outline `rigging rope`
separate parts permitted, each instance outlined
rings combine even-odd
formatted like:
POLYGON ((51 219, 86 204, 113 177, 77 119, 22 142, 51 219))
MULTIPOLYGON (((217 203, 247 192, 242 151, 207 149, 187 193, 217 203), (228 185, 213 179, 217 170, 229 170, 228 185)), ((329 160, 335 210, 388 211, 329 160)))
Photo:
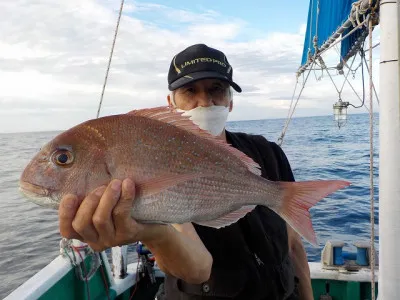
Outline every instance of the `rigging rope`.
MULTIPOLYGON (((378 43, 374 45, 371 49, 371 50, 375 48, 380 45, 380 42, 378 42, 378 43)), ((371 51, 370 50, 370 49, 366 49, 365 52, 371 51)))
MULTIPOLYGON (((82 246, 77 246, 73 245, 73 240, 64 238, 62 238, 60 242, 60 249, 61 255, 68 257, 72 266, 75 268, 75 274, 79 280, 84 281, 86 287, 87 299, 91 300, 89 282, 96 273, 100 266, 102 272, 103 272, 101 260, 99 254, 93 251, 87 244, 82 246), (86 267, 85 259, 86 257, 91 258, 90 267, 89 271, 86 267), (77 257, 75 254, 76 252, 79 256, 80 260, 79 264, 77 257), (80 252, 85 252, 85 258, 83 256, 80 252)), ((108 291, 108 285, 103 274, 103 283, 104 283, 107 295, 107 299, 110 299, 108 291)))
POLYGON ((319 18, 320 6, 320 2, 321 1, 317 0, 317 6, 316 23, 316 31, 314 39, 315 54, 316 53, 318 52, 318 28, 319 18))
POLYGON ((111 63, 114 49, 117 35, 120 21, 122 13, 124 2, 124 0, 122 0, 121 3, 116 28, 114 33, 114 37, 110 53, 108 64, 104 81, 101 95, 96 117, 98 118, 100 113, 101 106, 103 101, 104 93, 107 81, 111 63))
MULTIPOLYGON (((316 52, 312 57, 310 55, 309 58, 309 62, 307 63, 310 63, 314 61, 320 56, 327 51, 342 41, 348 37, 352 34, 357 30, 366 24, 369 19, 369 14, 364 20, 364 21, 359 24, 359 25, 355 27, 345 35, 338 39, 327 47, 326 49, 316 52)), ((302 72, 301 70, 297 72, 297 76, 298 76, 304 72, 305 70, 304 68, 302 72)), ((302 69, 303 67, 299 68, 302 69)))
MULTIPOLYGON (((342 24, 338 30, 334 33, 329 40, 325 41, 323 45, 319 49, 319 53, 317 50, 312 56, 309 50, 307 54, 307 62, 300 67, 297 72, 297 76, 304 72, 307 68, 317 56, 319 54, 321 54, 328 50, 346 38, 359 28, 365 25, 367 27, 366 23, 368 19, 369 15, 365 19, 356 26, 357 20, 352 19, 355 17, 349 18, 346 22, 342 24), (344 36, 339 39, 337 39, 339 35, 343 35, 344 30, 351 26, 355 27, 344 36)), ((351 11, 351 15, 357 13, 357 11, 365 13, 370 7, 366 8, 363 10, 359 10, 353 6, 351 11)), ((314 46, 317 39, 315 36, 314 41, 314 46)), ((363 0, 359 0, 360 3, 363 0)))
MULTIPOLYGON (((361 104, 360 106, 356 106, 350 103, 348 104, 351 106, 357 109, 358 108, 364 107, 369 113, 370 111, 367 106, 364 105, 365 101, 364 75, 363 60, 362 60, 364 55, 363 46, 362 47, 360 51, 361 65, 362 89, 363 95, 362 100, 348 79, 349 72, 347 75, 343 84, 342 88, 341 92, 342 91, 346 82, 347 82, 355 94, 358 98, 360 100, 361 104)), ((351 65, 352 66, 355 60, 356 55, 355 57, 354 55, 353 61, 351 65)), ((349 71, 350 73, 351 69, 349 66, 349 71)), ((354 75, 353 73, 353 77, 354 79, 354 75)))
MULTIPOLYGON (((350 103, 348 104, 355 108, 359 108, 364 107, 368 112, 369 113, 370 111, 367 106, 364 105, 365 100, 364 83, 364 73, 363 69, 362 56, 361 58, 362 76, 362 80, 363 88, 362 86, 363 91, 363 95, 362 100, 356 91, 355 90, 351 83, 348 79, 349 72, 352 71, 351 68, 355 60, 356 55, 355 57, 354 55, 353 61, 350 67, 349 66, 349 71, 347 75, 345 76, 345 80, 343 83, 343 85, 341 91, 341 93, 343 89, 346 82, 347 82, 353 91, 354 93, 360 101, 361 103, 361 105, 357 107, 350 103)), ((353 73, 353 77, 354 79, 354 75, 353 73)))
MULTIPOLYGON (((298 81, 296 81, 296 83, 292 97, 291 102, 285 124, 281 134, 277 142, 279 146, 282 146, 284 138, 290 122, 294 113, 294 111, 301 96, 303 90, 307 81, 309 75, 312 70, 316 70, 312 68, 314 64, 318 64, 316 60, 314 60, 310 68, 305 80, 303 80, 302 87, 302 88, 298 96, 294 107, 292 111, 292 109, 294 98, 298 83, 298 81)), ((339 97, 343 89, 344 83, 341 90, 338 89, 323 60, 322 57, 318 57, 319 62, 320 62, 322 72, 325 68, 335 88, 339 95, 339 97)), ((345 78, 358 98, 361 102, 362 106, 364 102, 359 96, 347 78, 349 74, 349 72, 345 78)), ((352 70, 350 66, 349 71, 352 70)), ((365 107, 368 111, 369 111, 367 107, 365 107)), ((352 62, 351 67, 353 64, 352 62)), ((354 58, 353 61, 354 63, 354 58)), ((304 77, 304 72, 303 75, 304 77)))
MULTIPOLYGON (((346 38, 362 26, 368 21, 369 25, 369 58, 370 67, 368 70, 369 74, 370 86, 369 93, 370 91, 370 173, 371 195, 371 277, 371 292, 372 300, 375 300, 375 285, 374 268, 375 264, 374 241, 375 234, 374 233, 374 210, 373 165, 373 156, 374 152, 373 143, 373 102, 372 89, 376 92, 372 79, 372 51, 370 51, 378 45, 372 46, 372 20, 369 16, 361 22, 360 21, 357 14, 357 25, 348 33, 329 46, 329 47, 320 52, 316 51, 313 62, 305 79, 303 82, 302 87, 292 111, 291 110, 298 82, 297 80, 292 97, 287 119, 283 130, 280 137, 278 139, 278 143, 281 147, 286 132, 302 93, 313 66, 316 62, 316 58, 320 61, 322 69, 326 69, 329 76, 339 94, 340 94, 343 89, 344 83, 340 92, 339 91, 322 59, 321 55, 346 38)), ((105 89, 107 82, 117 35, 123 8, 124 0, 121 0, 121 2, 118 19, 115 31, 107 68, 99 104, 96 117, 99 118, 100 110, 102 105, 105 89)), ((314 48, 317 44, 318 34, 318 23, 317 21, 316 31, 316 35, 314 38, 314 48)), ((317 19, 318 21, 319 5, 319 0, 317 1, 317 19)), ((369 0, 370 7, 372 7, 372 0, 369 0)), ((345 78, 348 81, 349 72, 345 78)), ((360 7, 356 7, 357 11, 360 7)), ((78 250, 78 254, 82 257, 78 250)), ((88 279, 86 275, 86 280, 88 279)))
MULTIPOLYGON (((373 18, 369 17, 369 56, 370 69, 369 78, 370 114, 369 112, 370 120, 370 209, 371 243, 370 247, 371 251, 370 263, 371 271, 371 300, 375 300, 375 230, 374 226, 375 221, 374 190, 374 153, 373 136, 374 134, 373 129, 374 129, 373 122, 373 110, 372 75, 372 50, 373 42, 372 40, 373 18)), ((373 7, 371 14, 373 17, 375 14, 375 10, 373 7)), ((369 0, 370 7, 372 7, 372 0, 369 0)))
MULTIPOLYGON (((348 37, 352 34, 357 30, 363 26, 368 26, 367 22, 371 22, 372 27, 372 20, 368 14, 363 21, 357 20, 358 25, 356 26, 344 36, 337 40, 325 49, 321 51, 317 51, 312 58, 311 67, 307 70, 309 71, 304 82, 303 83, 302 88, 297 99, 294 107, 291 113, 290 112, 292 104, 294 97, 293 93, 291 104, 289 110, 290 115, 287 119, 281 134, 277 141, 280 147, 283 143, 283 140, 296 107, 306 83, 309 75, 312 70, 314 65, 317 64, 318 66, 317 60, 320 61, 322 72, 325 68, 338 93, 340 96, 340 92, 333 80, 328 70, 328 68, 324 63, 321 55, 333 47, 334 47, 340 42, 348 37)), ((316 35, 314 38, 314 46, 316 45, 317 37, 316 35)), ((363 102, 360 98, 356 92, 357 96, 363 104, 363 102)), ((301 74, 297 73, 297 78, 301 74)), ((372 44, 369 49, 372 50, 372 44)), ((300 72, 304 76, 304 72, 300 72)), ((352 89, 354 89, 349 82, 352 89)), ((370 3, 370 7, 373 5, 370 3)))
MULTIPOLYGON (((369 6, 372 11, 362 22, 357 18, 358 25, 354 27, 351 31, 322 51, 317 51, 313 57, 312 64, 306 78, 303 82, 302 88, 297 99, 293 110, 291 110, 295 92, 293 94, 289 112, 290 116, 287 119, 284 127, 277 143, 281 146, 289 124, 302 92, 312 69, 318 59, 323 70, 325 68, 335 87, 339 94, 339 96, 345 84, 343 84, 341 91, 338 90, 321 56, 324 52, 335 46, 350 35, 355 31, 368 22, 369 40, 369 68, 362 48, 361 62, 361 66, 363 69, 364 60, 368 70, 369 76, 369 91, 370 105, 369 109, 370 137, 370 224, 371 228, 370 243, 370 257, 371 279, 371 300, 375 300, 375 218, 374 195, 374 152, 373 137, 374 133, 373 116, 373 89, 374 91, 379 105, 379 100, 373 83, 372 72, 372 50, 379 44, 373 45, 372 41, 373 19, 375 15, 375 10, 378 6, 380 2, 377 2, 376 6, 372 8, 372 0, 369 0, 369 6)), ((348 80, 348 75, 354 62, 354 58, 345 79, 354 91, 354 89, 348 80)), ((314 37, 314 46, 316 43, 316 37, 314 37)), ((358 11, 360 7, 356 7, 357 11, 358 11)), ((361 100, 357 93, 356 92, 357 97, 361 100)), ((297 86, 298 81, 296 83, 295 91, 297 86)), ((300 74, 298 72, 297 77, 298 78, 300 74)), ((302 72, 303 78, 304 76, 304 72, 302 72)), ((362 99, 362 107, 364 103, 362 99)), ((363 98, 365 97, 363 92, 363 98)))
MULTIPOLYGON (((348 79, 346 79, 349 85, 360 101, 361 103, 362 104, 358 107, 356 107, 350 103, 348 104, 354 107, 355 108, 364 107, 368 112, 369 113, 370 111, 368 107, 364 105, 365 100, 364 87, 364 82, 363 84, 363 99, 361 99, 357 92, 356 92, 354 88, 348 79)), ((362 75, 363 81, 364 81, 364 75, 362 75)))
MULTIPOLYGON (((351 69, 348 65, 346 60, 344 60, 339 50, 337 45, 334 46, 335 50, 340 57, 340 61, 343 62, 343 65, 350 69, 351 69)), ((335 69, 338 69, 336 66, 335 69)))
MULTIPOLYGON (((364 70, 363 72, 364 61, 368 71, 369 72, 368 66, 367 62, 365 58, 365 53, 369 51, 369 49, 364 50, 364 42, 360 49, 360 54, 361 62, 354 70, 350 68, 352 67, 356 57, 356 55, 354 56, 353 61, 349 67, 346 61, 344 64, 349 70, 344 82, 341 91, 342 93, 342 91, 346 82, 347 82, 361 103, 361 105, 357 107, 350 103, 348 104, 356 108, 364 107, 368 112, 369 113, 370 111, 368 107, 364 105, 365 100, 364 85, 364 70), (363 95, 362 100, 348 79, 349 72, 351 71, 353 75, 353 79, 355 78, 354 76, 360 66, 362 70, 363 91, 363 95)), ((379 99, 376 91, 374 83, 372 82, 373 87, 378 104, 379 104, 379 99)), ((339 56, 340 55, 342 61, 344 61, 343 57, 342 57, 337 48, 338 47, 334 47, 339 56)), ((371 50, 378 46, 380 44, 378 43, 372 47, 371 50)))
POLYGON ((339 95, 340 98, 341 90, 340 92, 336 85, 330 73, 329 72, 329 71, 326 66, 326 63, 325 65, 323 58, 322 60, 322 56, 319 56, 318 59, 322 68, 326 69, 327 73, 329 76, 335 88, 339 95))
POLYGON ((330 46, 323 50, 318 53, 320 55, 327 51, 340 42, 345 39, 352 34, 357 30, 360 28, 365 25, 365 24, 369 18, 369 15, 365 20, 355 27, 349 32, 344 36, 339 39, 332 44, 330 46))
MULTIPOLYGON (((107 299, 110 299, 109 289, 104 272, 99 254, 94 252, 90 247, 86 246, 75 246, 72 244, 72 240, 63 238, 60 242, 60 247, 63 252, 62 254, 68 257, 71 263, 75 268, 77 277, 86 283, 87 295, 87 299, 90 299, 89 281, 95 274, 98 268, 100 267, 104 284, 106 289, 107 299), (87 271, 84 259, 80 252, 84 251, 86 255, 90 255, 92 259, 91 269, 87 271), (81 264, 77 264, 77 259, 75 253, 79 253, 78 254, 81 260, 81 264), (71 251, 73 258, 69 255, 68 250, 72 250, 71 251), (81 266, 83 267, 85 275, 84 276, 82 271, 81 266)), ((118 31, 124 3, 124 0, 121 0, 121 3, 113 41, 110 53, 108 64, 104 81, 101 95, 96 117, 98 118, 100 113, 101 106, 103 101, 104 93, 107 82, 109 72, 118 31)))
MULTIPOLYGON (((295 88, 294 88, 292 96, 290 105, 287 116, 285 126, 287 125, 287 122, 290 116, 290 113, 293 105, 294 99, 298 84, 298 79, 296 79, 296 81, 295 88)), ((282 140, 283 138, 282 134, 284 135, 284 133, 282 133, 281 135, 282 140)), ((303 84, 304 86, 304 81, 303 84)))
POLYGON ((356 55, 354 55, 353 60, 350 66, 349 68, 348 66, 348 71, 345 77, 345 81, 344 79, 343 84, 341 88, 340 93, 342 93, 346 82, 350 73, 350 71, 353 69, 351 69, 355 61, 356 55))
MULTIPOLYGON (((379 104, 380 104, 378 95, 376 91, 375 86, 372 80, 372 84, 375 96, 378 103, 379 104)), ((370 73, 370 72, 367 61, 366 60, 365 55, 364 57, 364 61, 367 68, 368 73, 370 73)))
MULTIPOLYGON (((290 116, 286 119, 285 125, 280 136, 277 141, 278 145, 281 146, 282 146, 284 137, 288 128, 290 122, 294 113, 296 107, 298 103, 302 93, 304 89, 308 78, 311 72, 312 68, 312 67, 315 63, 315 60, 312 64, 306 77, 303 81, 302 87, 300 91, 295 104, 290 114, 290 108, 289 111, 290 116)), ((290 107, 291 109, 293 101, 295 94, 295 90, 292 97, 292 101, 290 107)), ((297 83, 296 81, 296 85, 297 87, 297 83)))
MULTIPOLYGON (((314 25, 313 22, 313 15, 311 12, 311 21, 310 23, 312 28, 310 29, 309 38, 308 53, 309 56, 311 52, 311 45, 312 39, 311 37, 312 33, 312 29, 314 25)), ((312 10, 314 7, 314 0, 312 0, 312 4, 311 2, 312 10)))

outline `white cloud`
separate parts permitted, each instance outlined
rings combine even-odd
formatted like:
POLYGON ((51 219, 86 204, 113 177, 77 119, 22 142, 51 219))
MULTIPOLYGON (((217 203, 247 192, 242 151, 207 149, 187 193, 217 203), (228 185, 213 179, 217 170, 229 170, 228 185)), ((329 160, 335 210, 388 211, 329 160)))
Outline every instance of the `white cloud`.
MULTIPOLYGON (((175 8, 151 3, 126 1, 118 35, 102 109, 102 115, 126 112, 132 109, 166 104, 167 86, 167 74, 171 58, 179 51, 194 43, 205 43, 224 51, 233 67, 235 81, 244 89, 242 94, 235 93, 235 108, 229 120, 286 117, 296 79, 295 74, 300 62, 305 25, 301 24, 292 32, 271 32, 261 35, 257 30, 257 38, 251 38, 251 25, 242 20, 227 18, 212 10, 201 10, 193 11, 183 8, 175 8)), ((99 100, 118 14, 120 2, 113 0, 72 0, 68 1, 34 0, 0 1, 0 132, 40 130, 55 130, 64 129, 95 116, 99 100)), ((305 88, 304 99, 299 102, 299 114, 314 114, 329 113, 337 95, 326 74, 323 81, 305 88)))

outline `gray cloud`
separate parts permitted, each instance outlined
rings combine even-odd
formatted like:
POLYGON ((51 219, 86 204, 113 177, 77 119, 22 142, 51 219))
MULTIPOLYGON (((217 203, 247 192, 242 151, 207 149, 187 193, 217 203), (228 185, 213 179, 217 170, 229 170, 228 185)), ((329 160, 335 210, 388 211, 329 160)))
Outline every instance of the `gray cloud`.
MULTIPOLYGON (((244 21, 222 16, 220 12, 198 8, 195 12, 184 7, 176 8, 144 2, 127 1, 121 22, 104 99, 102 115, 125 112, 132 109, 166 104, 167 86, 167 73, 171 58, 179 51, 192 44, 202 42, 221 49, 225 52, 234 69, 234 78, 243 89, 243 93, 235 95, 235 107, 247 107, 240 113, 233 112, 233 118, 252 119, 256 111, 265 117, 285 117, 296 80, 295 73, 299 65, 304 35, 300 32, 286 32, 264 33, 252 28, 244 21)), ((81 1, 19 0, 17 1, 0 1, 0 81, 2 85, 0 92, 0 132, 52 129, 60 130, 95 116, 105 74, 119 7, 118 1, 94 0, 81 1)), ((310 100, 307 105, 314 105, 315 112, 320 112, 320 102, 312 101, 323 95, 328 112, 337 97, 331 83, 325 79, 305 90, 303 99, 310 100)))

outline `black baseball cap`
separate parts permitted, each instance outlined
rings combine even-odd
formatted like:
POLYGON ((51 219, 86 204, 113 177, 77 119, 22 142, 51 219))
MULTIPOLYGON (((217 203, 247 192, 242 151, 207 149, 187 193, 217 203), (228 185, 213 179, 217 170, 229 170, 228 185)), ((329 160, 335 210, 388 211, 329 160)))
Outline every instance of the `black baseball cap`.
POLYGON ((204 44, 195 44, 185 49, 176 55, 172 59, 168 75, 168 87, 170 91, 174 90, 196 80, 212 78, 220 79, 226 81, 238 92, 242 91, 240 87, 232 80, 233 70, 224 53, 216 49, 209 47, 204 44))

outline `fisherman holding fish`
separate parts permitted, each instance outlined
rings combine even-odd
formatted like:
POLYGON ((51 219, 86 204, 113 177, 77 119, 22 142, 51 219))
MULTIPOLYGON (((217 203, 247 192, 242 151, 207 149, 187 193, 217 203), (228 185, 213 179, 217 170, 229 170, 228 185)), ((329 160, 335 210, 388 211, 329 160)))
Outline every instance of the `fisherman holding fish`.
POLYGON ((241 93, 241 89, 232 79, 233 70, 224 53, 199 43, 187 48, 173 57, 168 74, 168 107, 139 110, 125 114, 90 120, 62 133, 42 148, 25 169, 20 180, 21 191, 38 204, 59 209, 59 227, 62 236, 83 241, 96 251, 141 241, 152 251, 160 268, 166 274, 163 291, 157 299, 313 299, 309 268, 305 251, 300 235, 311 243, 317 244, 308 209, 329 194, 347 186, 348 182, 336 180, 295 182, 288 160, 279 146, 261 136, 230 132, 224 129, 228 114, 233 108, 232 89, 241 93))

